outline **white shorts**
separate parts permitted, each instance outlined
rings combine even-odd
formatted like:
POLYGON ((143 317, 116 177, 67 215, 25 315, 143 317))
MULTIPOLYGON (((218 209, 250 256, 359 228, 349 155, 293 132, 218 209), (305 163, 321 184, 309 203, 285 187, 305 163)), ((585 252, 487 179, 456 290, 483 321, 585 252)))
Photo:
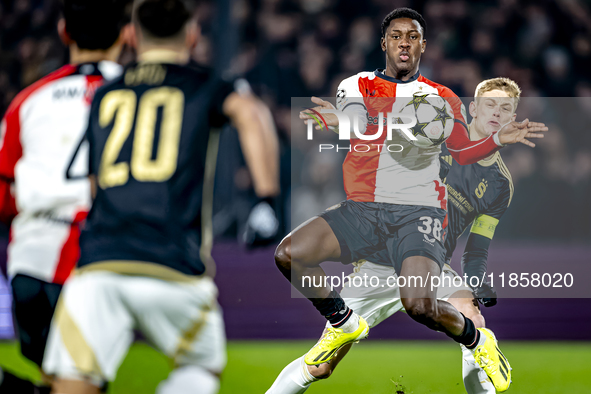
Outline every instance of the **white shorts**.
MULTIPOLYGON (((346 304, 356 313, 364 318, 370 327, 374 327, 395 313, 401 311, 405 311, 400 298, 400 290, 396 283, 397 276, 393 267, 376 264, 368 261, 363 261, 356 264, 355 272, 349 275, 350 287, 346 283, 340 293, 346 304), (354 280, 355 277, 368 279, 360 280, 354 280), (354 285, 359 283, 361 286, 354 285), (378 278, 372 280, 372 277, 378 278)), ((437 288, 437 299, 447 300, 458 291, 472 291, 449 265, 445 264, 442 271, 439 284, 437 288)))
POLYGON ((226 339, 221 310, 217 302, 217 287, 209 277, 203 277, 183 283, 147 277, 124 275, 107 271, 92 271, 72 276, 64 287, 52 323, 42 368, 46 373, 69 379, 87 379, 99 386, 106 381, 112 381, 134 338, 133 330, 137 329, 159 350, 174 361, 177 366, 197 365, 215 373, 221 372, 226 365, 226 339))

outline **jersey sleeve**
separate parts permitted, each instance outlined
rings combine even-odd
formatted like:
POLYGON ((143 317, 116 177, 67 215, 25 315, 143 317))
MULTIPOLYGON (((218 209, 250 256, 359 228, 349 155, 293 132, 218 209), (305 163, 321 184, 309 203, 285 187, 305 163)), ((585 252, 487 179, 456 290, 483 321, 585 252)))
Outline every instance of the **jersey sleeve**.
POLYGON ((476 234, 480 235, 489 239, 493 238, 496 227, 500 219, 507 209, 510 203, 512 191, 511 192, 511 187, 505 187, 488 210, 478 215, 473 222, 470 232, 476 234))
POLYGON ((359 87, 359 79, 358 74, 342 80, 337 89, 336 100, 336 109, 346 113, 351 122, 351 128, 354 126, 353 119, 357 119, 360 133, 365 133, 367 129, 368 119, 369 114, 366 106, 365 99, 362 94, 359 87))
POLYGON ((17 211, 15 199, 12 193, 12 185, 14 181, 14 174, 16 164, 22 155, 22 147, 20 141, 20 121, 18 112, 20 107, 9 108, 0 124, 0 220, 8 224, 16 215, 17 211))
POLYGON ((440 88, 439 94, 447 100, 453 109, 455 124, 451 134, 446 141, 447 148, 455 160, 461 165, 465 165, 472 164, 489 156, 501 148, 495 141, 494 136, 495 132, 488 137, 477 141, 471 141, 468 134, 467 119, 465 113, 465 108, 458 96, 453 93, 449 88, 440 88))
POLYGON ((511 199, 511 187, 510 186, 504 188, 491 207, 485 212, 478 215, 473 222, 462 259, 462 271, 470 278, 474 276, 478 277, 479 282, 483 281, 487 271, 487 267, 488 249, 498 223, 500 219, 508 207, 511 199))
POLYGON ((20 141, 20 123, 18 111, 18 108, 14 109, 9 108, 0 125, 0 177, 1 177, 9 181, 14 181, 14 171, 16 164, 22 155, 22 147, 20 141))
MULTIPOLYGON (((467 279, 467 283, 470 284, 481 283, 485 278, 487 270, 488 249, 490 245, 491 239, 470 232, 461 261, 462 270, 467 279), (475 276, 478 280, 474 279, 470 280, 475 276)), ((469 285, 474 289, 476 286, 469 285)))

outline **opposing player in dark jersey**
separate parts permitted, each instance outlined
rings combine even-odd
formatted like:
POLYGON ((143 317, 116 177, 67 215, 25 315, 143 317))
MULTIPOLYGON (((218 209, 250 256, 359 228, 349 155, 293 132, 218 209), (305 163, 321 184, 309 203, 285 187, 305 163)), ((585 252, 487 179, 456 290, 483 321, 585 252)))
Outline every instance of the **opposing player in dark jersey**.
POLYGON ((97 393, 104 382, 112 381, 133 339, 133 330, 138 329, 158 349, 173 360, 176 368, 158 388, 160 394, 215 393, 219 386, 219 376, 226 363, 224 327, 215 285, 206 272, 204 245, 206 216, 204 204, 211 203, 211 159, 212 129, 233 120, 238 131, 245 157, 252 174, 257 195, 263 200, 278 194, 278 158, 277 141, 268 109, 253 96, 245 81, 225 81, 191 63, 190 52, 198 37, 197 25, 182 0, 140 0, 133 5, 133 43, 137 48, 139 63, 129 66, 121 76, 95 94, 86 135, 89 149, 89 168, 95 183, 96 195, 80 240, 81 255, 76 276, 65 285, 52 325, 43 367, 57 376, 53 389, 57 393, 97 393))
MULTIPOLYGON (((404 152, 398 155, 384 150, 359 150, 354 147, 364 142, 361 138, 352 137, 350 150, 343 165, 346 201, 301 225, 285 238, 277 248, 275 258, 278 268, 297 290, 310 299, 315 307, 330 323, 325 336, 305 355, 304 362, 309 365, 319 364, 330 360, 341 346, 364 338, 369 330, 365 320, 348 307, 339 294, 328 286, 305 286, 304 277, 310 278, 309 283, 326 283, 326 276, 320 265, 323 261, 353 262, 386 248, 400 278, 418 278, 419 285, 401 288, 401 299, 409 315, 416 321, 434 330, 441 331, 457 342, 464 344, 476 353, 488 356, 477 358, 493 375, 500 364, 495 338, 489 330, 477 329, 469 318, 464 317, 449 303, 437 299, 435 290, 425 285, 430 277, 439 277, 445 261, 445 249, 442 241, 446 225, 446 190, 439 178, 439 147, 421 149, 412 145, 401 136, 392 134, 392 139, 403 147, 404 152), (431 235, 428 246, 422 239, 427 233, 431 235)), ((437 94, 447 99, 454 112, 454 127, 446 143, 454 158, 463 164, 471 164, 491 155, 505 144, 520 142, 532 145, 526 138, 539 137, 535 132, 547 130, 544 125, 525 121, 521 124, 512 122, 490 136, 478 141, 469 140, 459 98, 449 89, 420 75, 419 66, 421 55, 426 49, 425 31, 426 23, 416 11, 404 8, 393 11, 383 20, 381 46, 386 55, 386 69, 372 72, 363 72, 346 79, 339 85, 337 108, 348 112, 362 123, 358 131, 379 137, 372 142, 378 145, 387 143, 385 133, 379 134, 381 125, 367 122, 370 117, 375 119, 379 112, 387 112, 396 98, 408 98, 419 92, 437 94)), ((492 378, 499 389, 507 390, 511 377, 497 374, 492 378)), ((336 115, 324 117, 327 126, 339 126, 336 115)), ((300 115, 305 120, 312 116, 305 112, 300 115)), ((324 101, 316 99, 317 104, 324 106, 324 101)))
MULTIPOLYGON (((511 177, 498 152, 474 164, 463 166, 454 161, 446 148, 442 148, 440 173, 447 185, 449 198, 448 211, 449 222, 445 242, 447 261, 443 269, 442 284, 437 291, 437 297, 453 305, 479 328, 485 327, 485 321, 478 306, 477 298, 486 306, 495 305, 495 291, 483 279, 486 272, 487 251, 497 223, 509 205, 513 192, 511 177), (458 238, 467 228, 471 228, 466 248, 462 260, 463 269, 469 280, 465 285, 449 265, 458 238), (475 286, 471 288, 467 285, 472 277, 475 286)), ((395 277, 396 273, 390 262, 387 252, 383 251, 356 263, 355 271, 350 277, 378 277, 380 282, 372 286, 357 285, 353 287, 344 285, 341 295, 347 304, 368 321, 369 327, 374 327, 393 314, 404 309, 400 297, 400 289, 393 285, 394 281, 387 282, 389 277, 395 277)), ((473 119, 469 126, 471 140, 477 140, 496 132, 503 125, 515 119, 515 112, 521 91, 515 82, 506 78, 496 78, 481 82, 476 89, 474 101, 470 104, 469 111, 473 119)), ((268 394, 301 394, 315 381, 328 378, 350 349, 351 345, 345 345, 331 362, 315 366, 302 366, 299 358, 284 368, 269 391, 268 394)), ((462 346, 463 354, 463 374, 466 391, 470 394, 495 394, 495 388, 486 374, 475 361, 471 351, 462 346)))
MULTIPOLYGON (((446 148, 442 146, 440 176, 447 185, 448 195, 448 213, 449 221, 448 234, 445 241, 447 262, 449 262, 456 247, 457 238, 471 225, 470 233, 462 260, 462 270, 470 279, 475 276, 479 280, 473 279, 475 295, 486 307, 496 304, 496 293, 485 280, 487 252, 497 224, 509 205, 513 195, 513 186, 510 173, 504 163, 499 152, 474 164, 467 166, 458 166, 446 148)), ((481 82, 476 89, 475 99, 470 105, 469 110, 474 119, 469 128, 471 139, 476 140, 495 131, 505 123, 515 119, 515 112, 521 93, 519 86, 513 81, 507 78, 495 78, 481 82)))
MULTIPOLYGON (((457 238, 470 227, 468 239, 462 258, 462 270, 475 297, 485 306, 494 306, 496 302, 496 292, 486 280, 488 249, 499 221, 509 206, 513 195, 513 185, 510 173, 498 152, 474 164, 467 166, 457 166, 446 150, 442 148, 440 175, 447 185, 449 202, 448 207, 449 223, 447 237, 445 241, 448 265, 456 246, 457 238)), ((513 81, 507 78, 495 78, 481 82, 476 88, 474 101, 470 103, 469 111, 473 118, 469 127, 470 137, 474 140, 494 132, 508 122, 515 120, 515 113, 521 93, 519 86, 513 81)), ((469 394, 495 394, 494 386, 488 381, 468 350, 463 346, 463 362, 464 385, 469 394)), ((474 300, 461 294, 453 294, 449 302, 472 319, 477 327, 485 327, 485 322, 474 300)))
MULTIPOLYGON (((66 179, 64 171, 70 155, 85 132, 91 98, 96 87, 121 74, 123 68, 116 63, 122 46, 125 0, 65 0, 63 4, 63 15, 58 24, 59 35, 69 50, 70 62, 31 85, 17 95, 4 115, 0 127, 0 219, 11 225, 11 237, 7 253, 8 273, 11 283, 14 316, 22 355, 41 367, 51 321, 62 286, 74 268, 79 254, 78 240, 79 225, 90 208, 90 195, 88 179, 71 181, 66 179)), ((43 375, 43 386, 35 388, 32 383, 0 370, 0 393, 28 393, 49 392, 49 378, 43 375)))

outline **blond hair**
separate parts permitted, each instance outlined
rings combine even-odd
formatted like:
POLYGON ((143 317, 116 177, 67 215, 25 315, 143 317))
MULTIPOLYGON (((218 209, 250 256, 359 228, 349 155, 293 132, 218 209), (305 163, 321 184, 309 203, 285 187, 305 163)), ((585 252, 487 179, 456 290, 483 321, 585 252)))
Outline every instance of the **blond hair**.
POLYGON ((500 90, 506 92, 508 96, 515 99, 515 109, 520 101, 521 90, 518 84, 514 81, 508 78, 502 77, 497 77, 480 82, 477 86, 475 92, 475 96, 476 98, 489 91, 496 90, 500 90))

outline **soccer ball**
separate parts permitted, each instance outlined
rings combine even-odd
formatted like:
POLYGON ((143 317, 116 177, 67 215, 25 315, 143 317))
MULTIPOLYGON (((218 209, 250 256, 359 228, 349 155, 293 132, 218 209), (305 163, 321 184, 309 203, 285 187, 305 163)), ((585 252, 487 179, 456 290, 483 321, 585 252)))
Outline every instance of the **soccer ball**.
MULTIPOLYGON (((428 93, 414 94, 412 98, 402 98, 403 106, 399 113, 415 116, 417 122, 414 127, 406 129, 401 129, 401 134, 412 144, 420 148, 432 148, 438 146, 446 140, 452 132, 454 125, 454 114, 449 102, 436 94, 428 93), (417 138, 412 141, 403 130, 417 138)), ((399 123, 408 123, 407 119, 403 122, 400 118, 396 120, 399 123)))

